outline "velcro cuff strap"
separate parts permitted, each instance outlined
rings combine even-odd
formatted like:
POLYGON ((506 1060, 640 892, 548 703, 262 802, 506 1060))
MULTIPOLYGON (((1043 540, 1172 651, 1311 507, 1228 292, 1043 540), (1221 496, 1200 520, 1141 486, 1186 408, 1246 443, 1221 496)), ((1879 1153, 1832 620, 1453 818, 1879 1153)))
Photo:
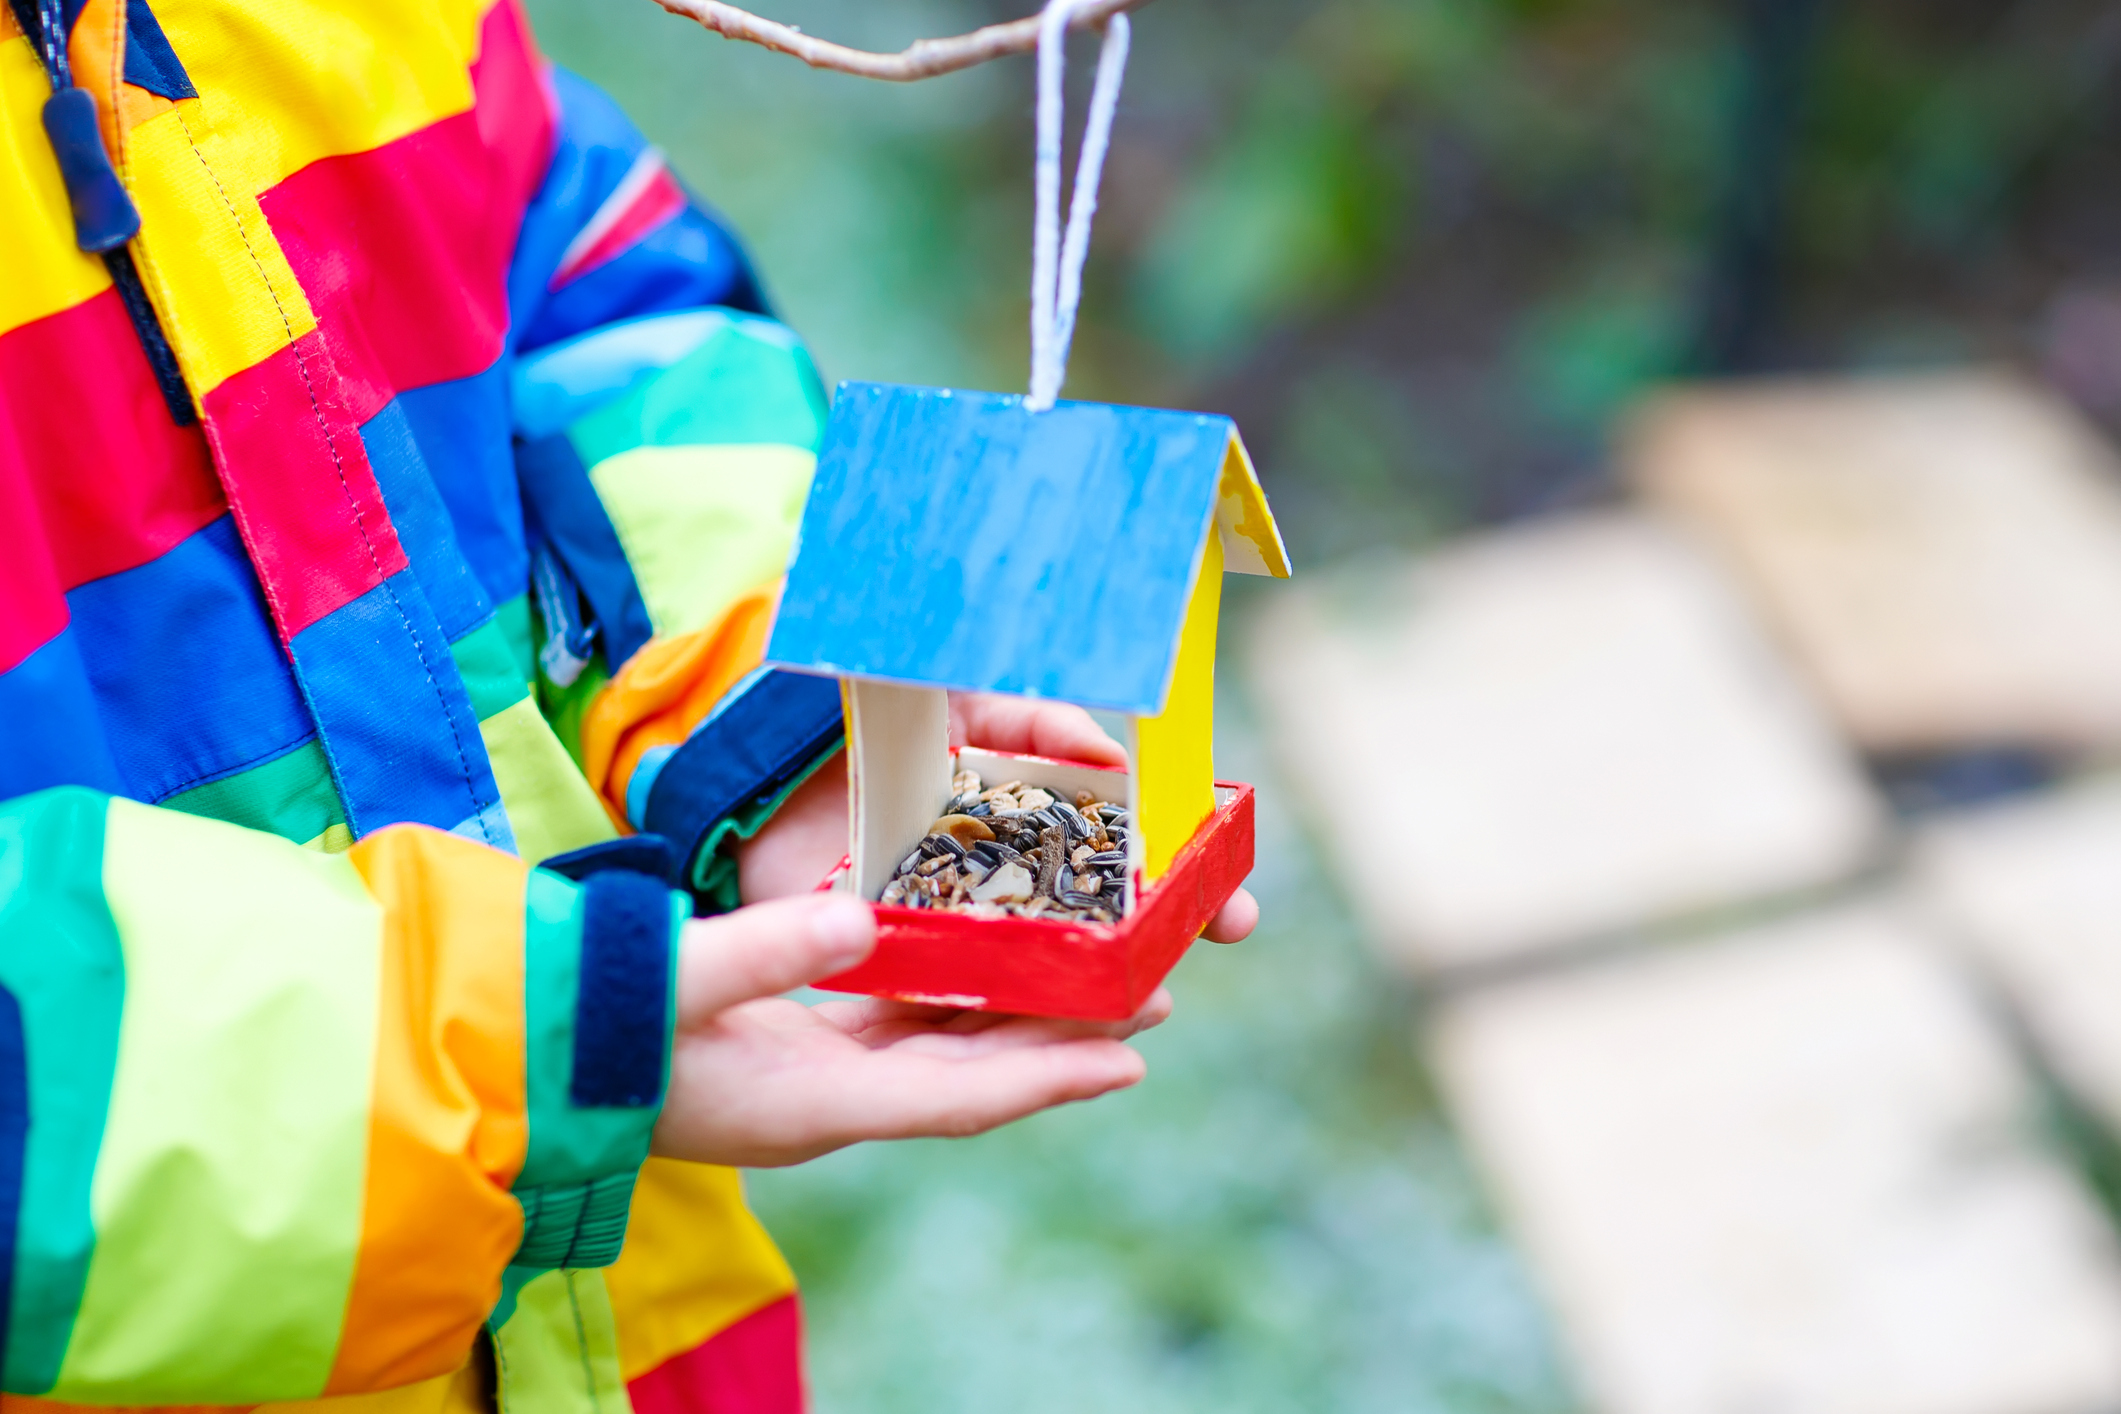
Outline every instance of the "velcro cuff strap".
POLYGON ((580 883, 602 872, 622 870, 659 878, 675 888, 680 881, 677 851, 670 841, 656 834, 634 834, 594 844, 540 861, 538 867, 580 883))
POLYGON ((679 915, 672 891, 660 881, 638 873, 616 870, 594 874, 584 882, 584 914, 570 1097, 575 1106, 637 1108, 658 1105, 662 1094, 671 1024, 671 970, 673 935, 679 915))
POLYGON ((756 804, 773 800, 788 783, 807 774, 820 758, 837 747, 844 733, 838 680, 770 669, 745 693, 722 707, 690 736, 666 762, 649 793, 642 828, 671 840, 679 848, 688 876, 698 868, 701 851, 720 822, 756 804))

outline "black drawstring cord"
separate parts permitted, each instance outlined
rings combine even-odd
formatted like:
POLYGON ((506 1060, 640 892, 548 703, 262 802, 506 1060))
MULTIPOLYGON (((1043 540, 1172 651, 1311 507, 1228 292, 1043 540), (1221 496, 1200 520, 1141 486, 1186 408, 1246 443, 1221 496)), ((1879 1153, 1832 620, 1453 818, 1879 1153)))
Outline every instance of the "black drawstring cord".
POLYGON ((40 0, 40 5, 43 33, 41 37, 45 64, 54 89, 69 86, 62 37, 66 31, 58 0, 40 0))

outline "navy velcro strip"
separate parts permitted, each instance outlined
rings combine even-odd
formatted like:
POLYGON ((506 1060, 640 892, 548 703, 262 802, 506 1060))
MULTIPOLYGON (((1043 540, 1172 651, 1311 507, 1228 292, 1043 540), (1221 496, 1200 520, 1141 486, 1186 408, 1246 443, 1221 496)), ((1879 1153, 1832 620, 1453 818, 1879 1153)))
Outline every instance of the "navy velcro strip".
POLYGON ((842 736, 844 728, 838 679, 773 669, 687 739, 668 761, 651 789, 644 813, 646 828, 674 841, 689 861, 714 823, 750 803, 769 800, 842 736))
MULTIPOLYGON (((25 1036, 20 1005, 12 990, 0 985, 0 1313, 11 1312, 29 1114, 25 1036)), ((0 1319, 0 1369, 6 1366, 7 1323, 0 1319)))
POLYGON ((125 82, 172 101, 196 98, 198 94, 165 34, 144 0, 128 0, 125 8, 127 36, 123 78, 125 82))
POLYGON ((592 874, 584 884, 584 918, 570 1098, 575 1106, 640 1108, 658 1103, 662 1091, 665 1044, 670 1022, 669 970, 673 911, 670 890, 659 881, 642 874, 614 870, 592 874))
POLYGON ((636 834, 601 842, 542 860, 538 867, 579 882, 605 871, 624 870, 660 878, 675 888, 678 878, 680 861, 674 845, 662 836, 654 834, 636 834))
POLYGON ((594 613, 603 641, 607 669, 614 674, 652 635, 653 630, 641 591, 612 523, 572 442, 563 434, 515 443, 518 479, 523 492, 527 531, 543 537, 575 580, 594 613))

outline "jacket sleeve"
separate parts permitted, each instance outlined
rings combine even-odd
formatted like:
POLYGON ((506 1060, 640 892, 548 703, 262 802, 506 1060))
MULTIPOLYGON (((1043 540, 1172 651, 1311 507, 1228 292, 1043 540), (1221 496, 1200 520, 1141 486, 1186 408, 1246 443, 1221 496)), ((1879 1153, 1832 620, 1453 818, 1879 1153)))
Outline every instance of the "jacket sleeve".
POLYGON ((580 885, 459 838, 411 825, 380 830, 342 855, 322 855, 260 832, 68 786, 0 804, 0 1185, 5 1391, 81 1403, 239 1405, 386 1389, 454 1371, 501 1294, 503 1272, 613 1261, 668 1074, 673 943, 684 900, 644 875, 607 872, 580 885))
POLYGON ((691 883, 713 909, 737 903, 726 844, 753 831, 841 742, 840 696, 833 681, 760 668, 774 605, 809 485, 828 400, 801 343, 767 315, 746 258, 721 225, 682 190, 654 151, 599 92, 558 71, 559 133, 552 171, 528 219, 517 265, 518 297, 535 309, 515 363, 512 401, 536 605, 541 705, 616 822, 670 838, 690 865, 691 883))

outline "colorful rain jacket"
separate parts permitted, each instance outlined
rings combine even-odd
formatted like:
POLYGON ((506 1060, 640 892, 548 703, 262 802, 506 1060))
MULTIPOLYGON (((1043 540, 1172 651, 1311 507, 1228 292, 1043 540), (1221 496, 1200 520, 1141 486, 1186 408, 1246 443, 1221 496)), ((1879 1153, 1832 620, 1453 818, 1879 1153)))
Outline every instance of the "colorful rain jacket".
POLYGON ((668 1070, 673 935, 690 906, 735 901, 729 853, 839 742, 837 689, 757 668, 825 404, 807 357, 767 316, 742 253, 602 95, 540 60, 513 0, 14 0, 0 11, 0 1318, 0 1410, 41 1403, 247 1406, 318 1400, 400 1414, 472 1407, 655 1414, 779 1414, 800 1405, 793 1280, 725 1170, 644 1159, 668 1070))

